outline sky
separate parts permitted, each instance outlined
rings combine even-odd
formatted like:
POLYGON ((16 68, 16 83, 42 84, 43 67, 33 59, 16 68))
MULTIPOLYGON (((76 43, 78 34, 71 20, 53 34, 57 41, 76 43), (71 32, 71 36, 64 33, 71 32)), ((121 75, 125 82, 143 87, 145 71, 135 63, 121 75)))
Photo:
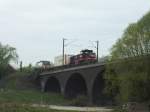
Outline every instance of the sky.
POLYGON ((65 45, 65 54, 76 54, 80 52, 80 50, 88 48, 96 51, 95 46, 96 45, 95 41, 99 41, 100 45, 99 50, 99 55, 102 56, 108 55, 113 44, 115 44, 116 40, 121 37, 125 29, 129 24, 137 21, 145 14, 150 10, 150 0, 0 0, 0 42, 3 44, 8 44, 16 48, 19 56, 19 61, 23 61, 24 66, 30 63, 34 65, 37 61, 42 60, 49 60, 53 62, 55 56, 62 55, 62 38, 66 38, 65 45))

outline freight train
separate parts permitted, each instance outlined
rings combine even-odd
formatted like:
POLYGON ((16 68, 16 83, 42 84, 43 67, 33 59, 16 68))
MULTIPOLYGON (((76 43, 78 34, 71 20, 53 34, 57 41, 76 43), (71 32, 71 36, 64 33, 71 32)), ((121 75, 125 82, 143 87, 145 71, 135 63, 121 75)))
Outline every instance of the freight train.
POLYGON ((38 75, 43 72, 45 71, 54 70, 64 69, 65 68, 77 66, 88 64, 94 63, 97 62, 97 58, 95 52, 94 54, 93 50, 92 50, 84 49, 86 50, 82 50, 79 54, 71 56, 69 59, 69 63, 68 63, 64 65, 58 66, 54 66, 51 62, 47 61, 40 61, 36 63, 35 69, 34 69, 32 74, 31 77, 32 75, 34 79, 38 78, 38 75))
MULTIPOLYGON (((80 52, 79 54, 70 56, 69 59, 68 63, 65 63, 65 65, 62 65, 59 67, 64 66, 71 66, 75 65, 88 64, 96 62, 97 58, 96 59, 96 54, 92 51, 94 50, 90 50, 86 49, 81 51, 80 52)), ((40 61, 36 63, 36 68, 41 69, 42 69, 45 70, 43 69, 55 68, 53 64, 51 62, 47 61, 40 61)))

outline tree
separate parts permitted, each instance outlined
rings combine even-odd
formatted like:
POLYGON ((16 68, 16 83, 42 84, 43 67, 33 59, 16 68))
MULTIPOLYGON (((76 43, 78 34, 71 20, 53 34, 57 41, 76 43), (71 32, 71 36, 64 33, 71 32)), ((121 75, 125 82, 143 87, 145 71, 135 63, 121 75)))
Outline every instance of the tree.
POLYGON ((106 89, 107 93, 108 93, 120 101, 125 102, 132 101, 136 101, 141 102, 150 100, 150 95, 149 97, 150 91, 150 72, 149 68, 150 62, 150 12, 147 14, 140 20, 136 23, 132 24, 131 23, 125 31, 123 35, 116 43, 112 48, 111 51, 110 61, 109 61, 107 66, 105 78, 106 78, 106 89))
POLYGON ((7 74, 8 69, 7 71, 8 68, 7 68, 11 60, 12 61, 17 61, 18 56, 16 52, 16 49, 8 45, 2 45, 0 42, 0 77, 2 77, 7 74))
POLYGON ((150 32, 146 31, 143 31, 140 27, 140 25, 136 24, 130 24, 128 28, 126 30, 121 39, 120 38, 117 42, 112 48, 111 52, 112 58, 116 59, 121 58, 135 57, 140 56, 146 55, 150 54, 150 32))

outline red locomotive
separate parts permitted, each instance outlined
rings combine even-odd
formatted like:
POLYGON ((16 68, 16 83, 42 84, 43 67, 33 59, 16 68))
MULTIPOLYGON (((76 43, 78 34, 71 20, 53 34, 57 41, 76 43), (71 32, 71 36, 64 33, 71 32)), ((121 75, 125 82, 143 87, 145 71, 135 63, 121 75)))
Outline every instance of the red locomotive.
POLYGON ((96 62, 97 58, 96 60, 96 54, 92 51, 94 50, 90 50, 86 49, 84 51, 83 49, 80 53, 80 54, 72 56, 71 58, 70 56, 70 63, 71 65, 75 65, 79 64, 86 63, 96 62))

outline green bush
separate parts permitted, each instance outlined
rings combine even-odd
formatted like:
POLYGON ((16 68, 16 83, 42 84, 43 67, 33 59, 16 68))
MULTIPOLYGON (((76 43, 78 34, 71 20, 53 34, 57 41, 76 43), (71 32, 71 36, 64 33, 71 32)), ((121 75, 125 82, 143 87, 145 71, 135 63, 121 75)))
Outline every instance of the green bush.
POLYGON ((13 61, 15 61, 16 63, 18 56, 16 52, 16 49, 8 45, 2 45, 0 42, 0 78, 5 76, 9 74, 8 73, 9 69, 8 70, 9 66, 8 68, 10 62, 13 61))
POLYGON ((127 110, 122 109, 121 105, 120 107, 118 106, 119 107, 115 107, 115 109, 111 112, 127 112, 127 110))
POLYGON ((71 101, 71 105, 76 106, 87 106, 89 101, 88 100, 87 96, 82 95, 78 95, 76 98, 71 101))

